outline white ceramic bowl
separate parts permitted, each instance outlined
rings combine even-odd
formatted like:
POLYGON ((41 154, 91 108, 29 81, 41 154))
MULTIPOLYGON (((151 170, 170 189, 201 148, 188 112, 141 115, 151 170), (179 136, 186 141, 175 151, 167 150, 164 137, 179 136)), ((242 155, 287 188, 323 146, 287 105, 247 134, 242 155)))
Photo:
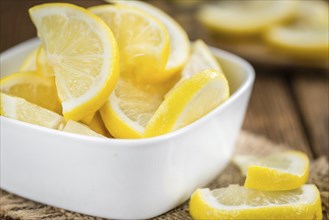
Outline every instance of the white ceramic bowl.
MULTIPOLYGON (((162 136, 146 139, 133 140, 113 139, 104 139, 71 134, 1 117, 1 188, 10 192, 32 200, 73 211, 101 217, 119 219, 142 219, 157 216, 177 206, 188 199, 191 194, 196 188, 204 186, 213 180, 227 165, 233 152, 245 113, 254 80, 254 70, 247 62, 236 56, 224 51, 213 48, 213 52, 219 60, 228 79, 232 95, 227 101, 197 121, 188 126, 171 133, 162 136)), ((39 44, 38 39, 32 39, 16 46, 1 54, 1 72, 2 76, 17 70, 25 55, 39 44)))

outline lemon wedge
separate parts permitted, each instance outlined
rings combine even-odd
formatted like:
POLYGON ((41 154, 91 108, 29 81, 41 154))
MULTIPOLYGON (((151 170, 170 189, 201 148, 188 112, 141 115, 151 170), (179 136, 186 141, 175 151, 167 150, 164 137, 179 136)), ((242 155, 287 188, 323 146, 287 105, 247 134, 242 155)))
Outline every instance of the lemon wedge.
POLYGON ((210 29, 218 32, 237 36, 242 35, 250 35, 257 34, 269 27, 275 24, 291 19, 295 13, 299 2, 294 0, 276 1, 268 1, 251 0, 247 1, 219 1, 215 3, 203 5, 198 12, 198 20, 210 29))
POLYGON ((166 99, 169 95, 179 83, 189 78, 194 75, 207 69, 212 69, 218 71, 219 73, 223 73, 223 72, 220 65, 212 53, 209 47, 201 40, 198 40, 193 43, 192 47, 191 54, 188 61, 184 67, 181 73, 180 79, 176 84, 165 96, 166 99))
POLYGON ((217 71, 221 73, 223 73, 223 72, 220 65, 212 53, 209 47, 201 40, 198 40, 193 43, 192 48, 192 52, 190 57, 183 69, 181 75, 182 80, 190 78, 191 76, 207 69, 212 69, 217 71))
POLYGON ((175 82, 170 81, 160 84, 137 84, 132 82, 119 79, 115 89, 104 106, 100 110, 104 122, 109 132, 116 138, 141 138, 144 132, 146 125, 163 100, 163 97, 175 82))
POLYGON ((91 114, 84 118, 80 120, 81 122, 87 125, 89 125, 92 121, 95 115, 95 113, 91 114))
POLYGON ((46 55, 46 50, 45 52, 44 46, 40 46, 38 49, 36 57, 36 67, 39 73, 40 73, 45 76, 54 76, 54 71, 51 65, 50 65, 46 55))
POLYGON ((190 49, 190 43, 187 35, 185 31, 176 21, 163 11, 156 7, 152 5, 145 2, 132 0, 126 1, 112 0, 108 0, 107 2, 120 4, 125 5, 139 9, 152 16, 161 22, 166 28, 168 32, 170 40, 170 52, 167 64, 166 63, 165 71, 169 74, 174 74, 179 72, 188 60, 190 49))
POLYGON ((61 104, 57 94, 57 91, 54 78, 52 77, 44 77, 37 72, 33 71, 31 72, 20 72, 11 74, 5 77, 1 78, 0 82, 1 88, 1 92, 14 96, 18 97, 23 98, 29 102, 33 103, 56 113, 61 114, 62 112, 61 104))
POLYGON ((266 156, 259 157, 239 155, 235 156, 233 160, 238 166, 246 176, 245 187, 261 190, 272 191, 284 190, 288 190, 295 189, 303 185, 307 180, 309 173, 309 159, 304 153, 296 151, 287 151, 285 152, 277 153, 266 156))
POLYGON ((279 219, 294 219, 298 220, 303 219, 307 219, 322 220, 322 212, 320 195, 318 190, 315 185, 310 184, 294 190, 289 191, 267 192, 252 189, 248 189, 237 185, 230 185, 229 187, 217 189, 211 191, 206 188, 196 190, 191 197, 189 205, 190 213, 193 219, 238 219, 250 220, 279 219))
POLYGON ((92 130, 106 137, 108 137, 112 138, 112 136, 108 131, 102 119, 99 111, 97 111, 94 115, 94 116, 88 125, 92 130))
POLYGON ((118 43, 120 54, 120 67, 121 77, 132 79, 139 82, 148 82, 152 83, 167 80, 172 75, 164 71, 167 63, 170 49, 169 35, 164 25, 154 18, 142 11, 131 7, 120 5, 102 5, 89 8, 89 10, 104 20, 113 32, 118 43))
POLYGON ((315 59, 328 60, 329 42, 329 20, 328 22, 329 14, 329 10, 328 3, 321 1, 300 1, 297 14, 293 21, 288 24, 274 26, 264 33, 264 39, 268 44, 279 52, 298 58, 315 59))
POLYGON ((63 127, 65 121, 63 117, 58 114, 36 105, 26 101, 26 100, 18 97, 14 97, 3 93, 1 93, 1 97, 0 104, 1 115, 10 118, 25 122, 42 126, 55 129, 59 129, 63 127))
POLYGON ((69 120, 64 127, 62 131, 78 134, 89 136, 100 137, 105 138, 104 136, 97 133, 92 130, 87 126, 81 123, 75 121, 69 120))
POLYGON ((37 69, 36 64, 36 60, 38 49, 37 47, 36 49, 32 50, 28 55, 23 61, 19 69, 19 72, 31 71, 35 71, 37 69))
POLYGON ((113 89, 118 77, 119 69, 118 51, 116 42, 112 33, 105 23, 99 18, 85 9, 74 5, 63 3, 49 3, 32 7, 29 11, 31 18, 37 29, 40 38, 45 48, 47 60, 54 71, 57 89, 60 98, 62 102, 63 114, 66 120, 73 120, 78 121, 87 116, 95 112, 102 106, 113 89))
POLYGON ((228 83, 224 75, 215 70, 208 69, 194 75, 178 84, 169 94, 161 104, 147 124, 144 136, 147 137, 151 137, 161 135, 176 130, 189 124, 203 116, 226 100, 229 96, 229 88, 228 83))

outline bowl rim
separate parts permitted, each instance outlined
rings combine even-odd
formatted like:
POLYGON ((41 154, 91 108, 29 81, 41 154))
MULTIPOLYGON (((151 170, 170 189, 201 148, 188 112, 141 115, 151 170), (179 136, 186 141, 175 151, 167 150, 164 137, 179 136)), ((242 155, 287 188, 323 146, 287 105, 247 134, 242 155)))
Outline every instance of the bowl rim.
MULTIPOLYGON (((13 124, 17 124, 21 126, 24 126, 30 129, 34 129, 41 132, 46 132, 51 133, 54 135, 58 135, 75 139, 100 143, 119 144, 129 144, 128 146, 132 145, 149 144, 165 141, 171 139, 184 133, 187 133, 206 121, 215 114, 217 114, 222 111, 244 93, 248 90, 249 87, 253 84, 255 77, 255 73, 254 69, 251 64, 242 58, 234 54, 227 51, 210 46, 211 49, 215 56, 216 57, 224 57, 229 60, 246 70, 246 78, 238 88, 227 100, 204 116, 188 125, 184 127, 179 129, 159 136, 137 139, 108 138, 104 138, 88 136, 66 132, 54 129, 44 127, 20 121, 13 119, 0 116, 0 122, 7 122, 13 124)), ((37 45, 41 41, 37 38, 33 38, 18 44, 6 50, 0 54, 1 62, 5 62, 6 57, 12 54, 32 45, 33 44, 37 45)), ((3 123, 0 123, 1 128, 3 123)))

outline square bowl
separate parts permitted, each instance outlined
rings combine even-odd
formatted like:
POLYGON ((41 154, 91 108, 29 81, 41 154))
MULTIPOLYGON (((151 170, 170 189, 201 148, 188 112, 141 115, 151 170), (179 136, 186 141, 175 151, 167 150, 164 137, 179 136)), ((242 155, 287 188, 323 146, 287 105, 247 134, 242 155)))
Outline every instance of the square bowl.
MULTIPOLYGON (((229 99, 200 119, 189 125, 176 131, 157 137, 133 140, 117 139, 105 139, 94 137, 90 137, 58 131, 10 119, 1 116, 1 130, 0 185, 2 189, 32 200, 68 210, 105 218, 124 219, 141 219, 150 218, 164 213, 186 201, 194 190, 209 183, 223 170, 230 160, 243 120, 251 92, 255 74, 250 64, 235 55, 212 47, 213 52, 218 59, 229 82, 231 95, 229 99)), ((1 77, 17 70, 19 65, 26 55, 40 44, 39 40, 33 39, 15 46, 1 54, 1 77)))

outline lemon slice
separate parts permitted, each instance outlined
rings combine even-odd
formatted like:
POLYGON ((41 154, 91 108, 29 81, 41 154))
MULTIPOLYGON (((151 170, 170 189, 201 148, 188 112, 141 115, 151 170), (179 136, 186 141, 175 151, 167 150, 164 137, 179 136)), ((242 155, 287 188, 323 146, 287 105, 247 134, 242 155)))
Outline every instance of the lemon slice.
POLYGON ((91 114, 80 120, 81 122, 87 125, 91 125, 90 124, 92 121, 95 115, 95 113, 91 114))
POLYGON ((258 157, 248 156, 235 156, 233 160, 240 168, 246 175, 245 187, 262 190, 272 191, 277 190, 288 190, 297 188, 303 185, 307 180, 309 173, 309 159, 304 153, 296 151, 286 151, 288 152, 277 153, 267 156, 258 157))
POLYGON ((0 104, 1 115, 10 118, 25 122, 42 126, 55 129, 59 129, 63 127, 64 122, 64 118, 58 114, 36 105, 26 101, 25 99, 20 98, 7 95, 8 94, 1 93, 1 97, 0 104))
POLYGON ((221 69, 220 65, 212 53, 209 47, 201 40, 197 40, 197 41, 193 43, 192 49, 192 53, 187 63, 184 67, 181 74, 182 76, 182 80, 190 78, 191 76, 207 69, 212 69, 217 71, 221 73, 223 73, 222 69, 221 69))
POLYGON ((68 120, 74 120, 78 121, 87 116, 95 112, 102 106, 113 89, 118 77, 118 71, 119 65, 117 44, 112 33, 105 23, 99 18, 83 8, 69 4, 63 3, 50 3, 32 7, 29 11, 32 19, 37 29, 40 38, 45 48, 47 59, 55 74, 57 90, 62 103, 64 117, 68 120))
POLYGON ((37 48, 33 50, 32 50, 28 55, 23 61, 19 69, 20 72, 31 71, 33 71, 37 69, 36 64, 36 58, 38 50, 38 48, 37 48))
POLYGON ((249 189, 236 185, 230 185, 229 187, 217 189, 211 191, 206 188, 196 190, 191 197, 189 207, 191 216, 195 219, 240 219, 260 220, 269 219, 294 219, 298 220, 303 219, 309 219, 322 220, 322 212, 320 195, 316 185, 303 185, 301 188, 289 191, 267 192, 249 189))
POLYGON ((219 73, 223 73, 222 69, 221 69, 220 65, 212 53, 209 47, 201 40, 198 40, 193 43, 192 48, 192 52, 190 56, 188 61, 184 67, 181 73, 181 77, 180 79, 176 84, 165 96, 166 99, 169 95, 179 83, 185 80, 198 73, 207 69, 212 69, 218 71, 219 73))
POLYGON ((203 116, 223 102, 229 97, 229 88, 228 83, 224 75, 215 70, 209 69, 194 75, 188 79, 181 82, 175 87, 161 104, 148 123, 146 127, 144 136, 147 137, 157 136, 176 130, 189 124, 203 116))
POLYGON ((36 67, 39 73, 40 73, 45 76, 54 76, 54 71, 49 62, 46 55, 46 50, 45 52, 44 46, 40 46, 38 49, 36 57, 36 67))
POLYGON ((152 82, 164 81, 172 75, 164 71, 167 63, 170 48, 169 35, 164 25, 154 18, 142 11, 131 7, 120 5, 102 5, 90 8, 89 10, 104 20, 113 32, 118 43, 120 54, 120 68, 121 76, 127 78, 142 82, 152 82))
POLYGON ((111 2, 125 5, 139 9, 152 16, 159 20, 166 28, 168 32, 170 39, 170 52, 168 61, 166 65, 165 71, 173 74, 179 72, 182 68, 188 59, 189 55, 190 47, 190 43, 187 35, 183 28, 171 17, 161 10, 145 2, 132 0, 126 1, 112 0, 108 0, 108 2, 111 2))
POLYGON ((62 112, 61 104, 58 97, 54 77, 44 77, 37 72, 33 72, 22 72, 11 74, 5 77, 0 79, 1 92, 14 96, 23 98, 29 102, 33 103, 42 107, 50 110, 59 114, 63 113, 62 112))
POLYGON ((328 59, 329 43, 329 20, 328 22, 329 14, 329 8, 327 3, 322 1, 301 1, 296 18, 288 24, 284 25, 279 25, 271 28, 266 32, 264 34, 264 38, 267 43, 275 49, 282 53, 284 53, 298 58, 317 59, 328 59))
POLYGON ((105 138, 104 136, 97 133, 92 130, 87 126, 81 123, 75 121, 69 120, 66 124, 62 131, 79 134, 88 136, 101 137, 105 138))
POLYGON ((102 119, 99 111, 97 111, 94 115, 94 116, 91 121, 88 125, 92 130, 106 137, 110 137, 112 138, 111 134, 108 131, 102 119))
POLYGON ((109 132, 116 138, 141 138, 144 132, 146 125, 163 100, 164 95, 174 83, 170 81, 165 83, 152 85, 153 84, 137 84, 130 81, 119 79, 115 89, 104 106, 100 110, 104 122, 109 132))
POLYGON ((249 1, 221 1, 214 4, 206 4, 200 8, 198 15, 198 19, 207 27, 212 30, 231 35, 250 35, 259 33, 272 25, 285 21, 294 16, 299 2, 294 0, 276 1, 267 1, 251 0, 249 1))

